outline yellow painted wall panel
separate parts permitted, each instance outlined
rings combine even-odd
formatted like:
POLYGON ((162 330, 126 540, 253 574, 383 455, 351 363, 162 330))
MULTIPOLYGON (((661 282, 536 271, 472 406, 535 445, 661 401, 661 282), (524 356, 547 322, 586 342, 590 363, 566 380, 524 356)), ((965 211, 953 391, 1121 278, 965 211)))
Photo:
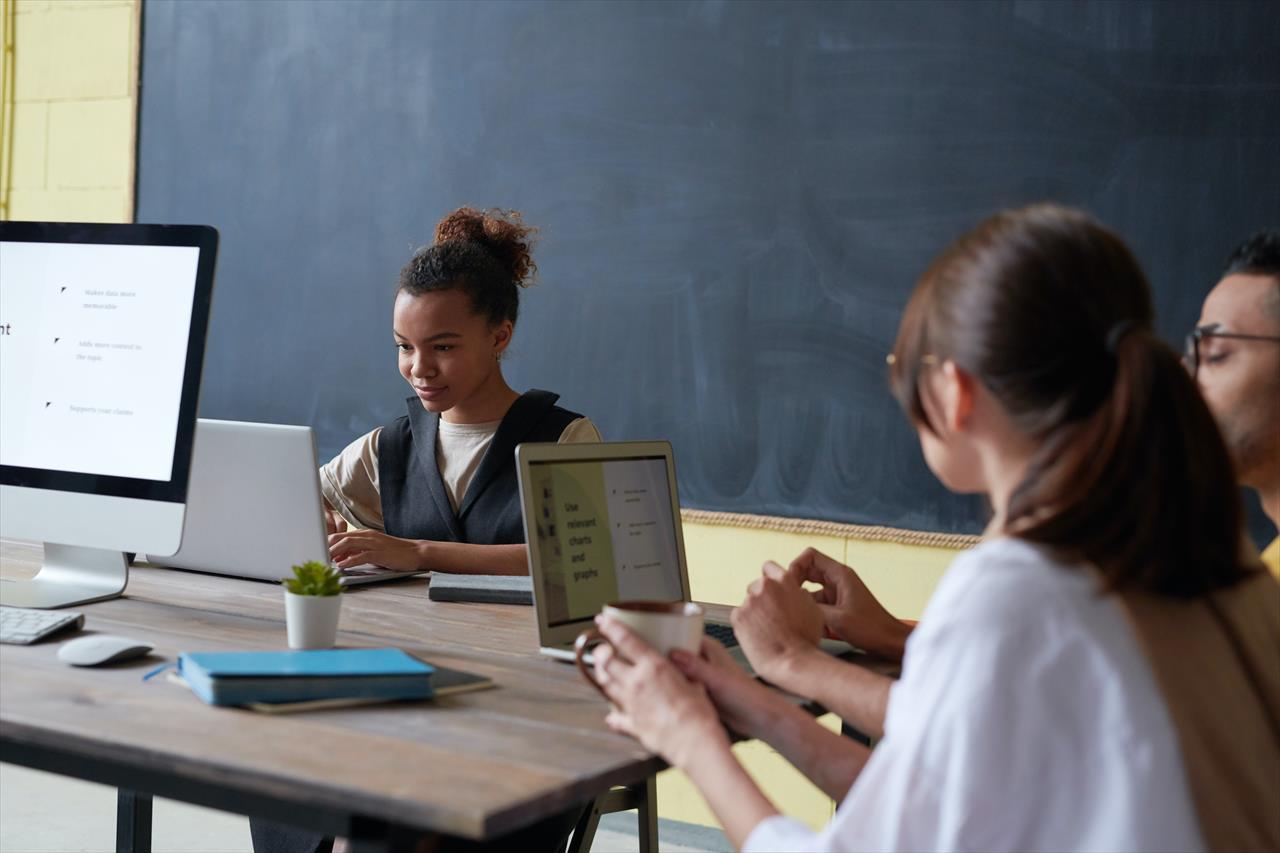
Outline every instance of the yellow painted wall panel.
POLYGON ((697 600, 736 605, 742 600, 747 586, 760 575, 763 562, 772 559, 785 567, 808 546, 817 547, 841 560, 844 554, 844 540, 837 537, 822 537, 755 529, 687 523, 683 527, 689 568, 692 597, 697 600))
POLYGON ((16 43, 15 100, 20 101, 131 97, 130 80, 134 13, 131 5, 55 6, 18 15, 16 19, 16 43))
POLYGON ((104 222, 132 222, 128 193, 120 189, 92 190, 66 190, 20 189, 14 188, 10 194, 11 218, 17 220, 104 222))
POLYGON ((895 616, 906 619, 918 619, 947 567, 960 551, 951 549, 923 547, 850 539, 846 541, 844 562, 853 567, 879 601, 895 616))
POLYGON ((18 0, 16 11, 13 125, 14 145, 5 171, 12 176, 8 214, 11 218, 127 222, 132 218, 133 149, 136 95, 131 80, 137 34, 137 0, 18 0))
POLYGON ((15 163, 22 166, 13 170, 13 187, 20 189, 37 189, 46 187, 46 172, 48 137, 48 104, 42 102, 17 103, 13 107, 13 155, 15 163))
POLYGON ((960 551, 861 540, 692 523, 683 525, 693 595, 695 599, 736 605, 743 597, 747 585, 758 576, 763 561, 771 559, 785 566, 807 547, 813 547, 855 568, 875 595, 896 615, 902 618, 918 618, 947 566, 960 551))
POLYGON ((16 13, 20 15, 28 13, 49 11, 98 10, 110 7, 131 7, 134 0, 16 0, 16 13))
POLYGON ((132 98, 53 102, 49 106, 48 188, 53 189, 126 188, 130 182, 132 130, 134 118, 134 102, 132 98))
MULTIPOLYGON (((735 755, 780 812, 803 822, 816 830, 825 825, 834 813, 835 803, 823 793, 781 756, 761 742, 746 742, 734 745, 735 755)), ((658 776, 658 810, 661 818, 717 827, 718 822, 698 791, 686 775, 677 770, 668 770, 658 776)), ((834 731, 839 731, 840 722, 833 714, 820 718, 821 724, 834 731)))

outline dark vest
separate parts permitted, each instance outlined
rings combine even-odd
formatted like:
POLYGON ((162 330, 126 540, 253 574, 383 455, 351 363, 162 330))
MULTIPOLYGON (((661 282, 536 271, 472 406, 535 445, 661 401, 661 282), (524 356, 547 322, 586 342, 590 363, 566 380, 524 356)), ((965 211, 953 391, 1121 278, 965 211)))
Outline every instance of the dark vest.
POLYGON ((559 395, 534 389, 520 396, 507 412, 454 513, 437 464, 436 450, 439 415, 427 411, 416 397, 407 399, 408 414, 381 429, 378 441, 379 492, 386 533, 403 538, 483 544, 520 544, 525 543, 514 454, 515 447, 522 442, 556 442, 569 424, 583 416, 554 405, 559 395))

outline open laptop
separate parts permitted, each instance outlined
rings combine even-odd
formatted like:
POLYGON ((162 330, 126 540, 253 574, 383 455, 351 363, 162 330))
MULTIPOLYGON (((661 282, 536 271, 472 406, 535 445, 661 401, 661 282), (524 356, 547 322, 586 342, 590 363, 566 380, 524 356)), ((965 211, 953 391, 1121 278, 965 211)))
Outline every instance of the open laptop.
MULTIPOLYGON (((313 433, 311 427, 197 419, 181 548, 171 556, 147 556, 152 564, 277 582, 291 574, 291 566, 310 560, 330 563, 313 433)), ((343 586, 410 577, 423 573, 399 572, 372 566, 361 566, 343 572, 343 586)))
MULTIPOLYGON (((574 641, 606 603, 623 600, 691 600, 672 450, 669 442, 617 442, 588 444, 524 444, 517 446, 516 457, 529 562, 542 654, 572 660, 574 641)), ((705 631, 723 642, 745 664, 729 624, 708 620, 705 631)), ((847 644, 839 644, 827 649, 835 654, 851 650, 847 644)))

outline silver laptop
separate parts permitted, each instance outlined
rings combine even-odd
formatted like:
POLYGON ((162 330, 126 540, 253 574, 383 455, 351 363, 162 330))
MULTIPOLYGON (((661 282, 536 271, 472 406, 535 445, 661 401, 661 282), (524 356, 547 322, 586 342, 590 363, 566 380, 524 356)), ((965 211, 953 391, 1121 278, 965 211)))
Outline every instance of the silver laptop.
MULTIPOLYGON (((156 565, 279 582, 291 573, 291 566, 310 560, 330 564, 313 434, 311 427, 197 419, 181 547, 173 556, 149 558, 156 565)), ((372 566, 362 566, 345 572, 341 583, 348 585, 411 577, 418 573, 397 572, 372 566)))
MULTIPOLYGON (((623 600, 691 600, 672 452, 668 442, 618 442, 587 444, 523 444, 517 447, 516 456, 530 569, 542 654, 572 660, 574 641, 606 603, 623 600)), ((707 631, 732 648, 737 645, 729 624, 708 621, 707 631)))

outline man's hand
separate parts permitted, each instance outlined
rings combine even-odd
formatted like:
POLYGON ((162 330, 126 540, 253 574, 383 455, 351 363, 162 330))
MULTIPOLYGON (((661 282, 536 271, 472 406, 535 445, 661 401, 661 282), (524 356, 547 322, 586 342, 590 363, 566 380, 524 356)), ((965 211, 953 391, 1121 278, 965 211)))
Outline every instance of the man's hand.
POLYGON ((398 571, 421 571, 428 567, 427 549, 430 543, 422 540, 403 539, 379 532, 368 530, 350 530, 332 534, 328 538, 330 555, 335 564, 342 570, 367 563, 398 571))
POLYGON ((828 634, 870 652, 901 660, 910 628, 889 614, 852 569, 810 547, 793 561, 787 571, 789 578, 797 585, 807 581, 819 584, 822 588, 812 593, 828 634))
POLYGON ((762 576, 750 585, 746 599, 732 613, 731 620, 737 637, 754 669, 767 680, 784 687, 795 658, 816 651, 823 632, 823 618, 816 601, 789 573, 772 561, 764 564, 762 576))

